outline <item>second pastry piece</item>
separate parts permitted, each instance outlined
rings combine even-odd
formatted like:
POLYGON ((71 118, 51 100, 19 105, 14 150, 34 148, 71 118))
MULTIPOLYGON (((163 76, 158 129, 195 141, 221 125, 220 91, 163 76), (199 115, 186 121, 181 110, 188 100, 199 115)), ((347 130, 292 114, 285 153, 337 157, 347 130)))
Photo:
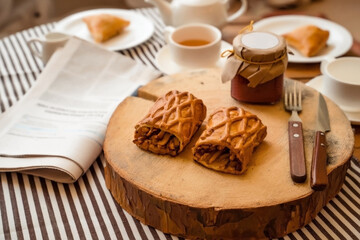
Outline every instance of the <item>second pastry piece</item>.
POLYGON ((254 150, 263 140, 267 133, 267 128, 256 115, 237 107, 231 107, 227 108, 221 108, 216 111, 210 116, 205 130, 200 137, 193 148, 194 160, 203 165, 211 169, 227 173, 237 174, 241 174, 245 172, 254 150))
POLYGON ((174 90, 167 93, 163 96, 157 99, 147 115, 135 126, 135 136, 133 142, 140 148, 159 154, 166 154, 174 156, 181 152, 190 141, 192 137, 202 123, 206 116, 206 108, 201 99, 198 99, 188 92, 181 92, 174 90))

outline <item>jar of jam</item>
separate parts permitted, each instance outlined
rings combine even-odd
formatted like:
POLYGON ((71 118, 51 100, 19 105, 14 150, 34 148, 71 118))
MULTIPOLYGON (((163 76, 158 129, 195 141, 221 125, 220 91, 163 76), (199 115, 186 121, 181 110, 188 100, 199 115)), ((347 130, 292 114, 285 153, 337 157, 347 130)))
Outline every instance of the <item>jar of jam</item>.
POLYGON ((235 100, 253 103, 274 103, 282 98, 283 86, 283 75, 286 69, 288 60, 287 55, 287 51, 285 39, 281 36, 268 32, 251 31, 246 33, 240 34, 235 37, 233 41, 233 50, 228 51, 229 54, 222 72, 222 82, 231 81, 231 95, 235 100))

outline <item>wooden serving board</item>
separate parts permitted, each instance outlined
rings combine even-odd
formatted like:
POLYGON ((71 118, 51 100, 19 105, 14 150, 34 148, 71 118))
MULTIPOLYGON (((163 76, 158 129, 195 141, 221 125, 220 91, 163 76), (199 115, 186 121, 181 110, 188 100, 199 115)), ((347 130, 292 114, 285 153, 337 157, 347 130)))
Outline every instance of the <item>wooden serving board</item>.
POLYGON ((188 238, 224 239, 265 238, 281 237, 309 223, 330 199, 338 193, 343 183, 354 145, 354 136, 349 122, 341 110, 330 100, 326 99, 330 115, 331 131, 327 134, 328 172, 329 184, 324 191, 314 192, 309 184, 315 122, 318 99, 318 92, 302 84, 303 90, 303 110, 300 115, 303 121, 306 160, 308 177, 305 183, 301 184, 294 183, 290 177, 287 123, 290 114, 284 110, 282 101, 272 105, 261 105, 243 104, 230 97, 230 83, 222 84, 220 80, 220 70, 209 69, 162 77, 139 89, 137 97, 128 97, 116 109, 109 123, 104 144, 104 155, 107 163, 105 169, 105 178, 107 186, 118 203, 135 218, 164 232, 188 238), (156 155, 142 150, 132 143, 135 124, 144 117, 156 98, 173 89, 190 92, 204 101, 208 111, 207 116, 216 108, 224 106, 240 106, 257 115, 267 127, 267 136, 262 144, 256 148, 248 169, 245 174, 239 176, 217 172, 206 168, 194 162, 192 158, 191 148, 204 129, 205 122, 182 153, 176 157, 156 155))

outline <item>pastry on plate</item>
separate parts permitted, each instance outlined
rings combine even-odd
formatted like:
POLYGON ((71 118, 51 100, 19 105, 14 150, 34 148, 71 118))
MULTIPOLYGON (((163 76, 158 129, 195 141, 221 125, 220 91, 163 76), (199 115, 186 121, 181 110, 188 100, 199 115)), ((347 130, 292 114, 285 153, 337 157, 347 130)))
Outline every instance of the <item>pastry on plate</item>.
POLYGON ((185 146, 189 143, 192 137, 202 123, 206 116, 206 107, 203 103, 203 101, 195 97, 190 92, 180 92, 176 90, 173 90, 158 98, 145 117, 141 121, 136 124, 134 138, 133 142, 142 149, 159 154, 175 156, 183 150, 185 146))
POLYGON ((329 37, 329 31, 325 30, 313 25, 307 25, 295 29, 291 32, 289 32, 283 35, 289 45, 293 47, 297 50, 303 55, 307 57, 311 57, 317 55, 326 45, 327 41, 329 37))
POLYGON ((241 108, 233 106, 235 107, 221 108, 210 115, 205 131, 203 132, 193 148, 194 160, 199 163, 211 169, 222 172, 234 174, 241 174, 245 172, 250 161, 254 150, 263 140, 267 133, 267 128, 257 116, 241 108))
POLYGON ((113 37, 114 37, 120 34, 130 23, 130 22, 126 20, 119 17, 108 14, 97 14, 99 15, 94 15, 88 16, 83 18, 83 20, 86 24, 95 42, 101 43, 106 41, 113 37))

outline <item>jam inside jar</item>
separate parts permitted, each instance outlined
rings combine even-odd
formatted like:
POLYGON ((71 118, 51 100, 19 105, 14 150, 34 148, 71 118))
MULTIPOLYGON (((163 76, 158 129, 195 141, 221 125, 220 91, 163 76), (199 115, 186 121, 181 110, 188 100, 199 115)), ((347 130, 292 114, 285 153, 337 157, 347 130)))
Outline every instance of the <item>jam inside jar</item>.
POLYGON ((283 74, 282 74, 263 84, 261 84, 255 87, 248 87, 249 80, 237 74, 231 81, 231 96, 235 99, 239 101, 255 103, 267 103, 271 104, 276 102, 280 100, 282 96, 283 90, 283 74))

